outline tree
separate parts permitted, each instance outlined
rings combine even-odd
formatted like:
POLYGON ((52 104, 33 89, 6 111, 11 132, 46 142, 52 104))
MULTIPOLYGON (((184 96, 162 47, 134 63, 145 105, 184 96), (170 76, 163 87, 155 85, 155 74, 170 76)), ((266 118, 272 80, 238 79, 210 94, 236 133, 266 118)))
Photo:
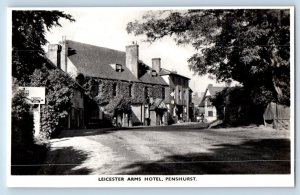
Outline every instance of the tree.
POLYGON ((30 82, 29 77, 34 71, 37 68, 41 68, 44 62, 43 58, 44 52, 43 47, 47 42, 45 35, 46 31, 49 31, 52 27, 57 26, 61 26, 59 22, 59 18, 64 18, 70 21, 75 21, 71 15, 65 14, 60 11, 41 11, 37 10, 33 11, 15 10, 12 13, 12 76, 15 77, 20 85, 23 85, 30 82))
POLYGON ((214 76, 217 81, 238 81, 249 93, 254 103, 260 105, 264 105, 272 100, 282 104, 289 105, 290 101, 290 17, 289 10, 263 9, 241 9, 227 10, 204 10, 168 11, 150 12, 144 15, 143 20, 131 22, 127 24, 127 32, 136 35, 145 35, 148 42, 153 42, 167 36, 173 37, 178 45, 191 44, 195 49, 195 54, 188 59, 190 69, 199 75, 204 75, 208 74, 214 76))

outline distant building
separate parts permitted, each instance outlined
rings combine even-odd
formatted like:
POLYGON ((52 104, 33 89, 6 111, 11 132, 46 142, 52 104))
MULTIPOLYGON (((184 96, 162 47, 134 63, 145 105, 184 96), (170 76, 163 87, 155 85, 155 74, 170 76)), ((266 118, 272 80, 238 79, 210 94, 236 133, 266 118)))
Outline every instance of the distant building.
POLYGON ((155 68, 156 69, 168 84, 170 89, 170 92, 169 97, 167 102, 167 106, 170 114, 174 122, 182 121, 185 122, 191 121, 193 117, 192 91, 189 87, 189 81, 190 79, 177 73, 176 71, 171 71, 164 69, 160 67, 160 59, 158 64, 157 62, 155 68))
POLYGON ((215 106, 213 106, 211 100, 210 102, 210 98, 216 95, 217 93, 222 91, 225 87, 216 87, 211 84, 209 84, 206 89, 202 97, 202 99, 199 106, 200 108, 200 110, 204 111, 204 116, 208 123, 209 122, 216 120, 217 120, 217 111, 215 106))

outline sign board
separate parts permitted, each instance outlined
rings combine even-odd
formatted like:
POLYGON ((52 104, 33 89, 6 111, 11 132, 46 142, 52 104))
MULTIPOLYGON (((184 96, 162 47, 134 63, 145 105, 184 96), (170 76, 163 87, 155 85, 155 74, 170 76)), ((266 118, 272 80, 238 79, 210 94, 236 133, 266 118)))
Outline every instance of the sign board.
POLYGON ((45 87, 19 87, 19 89, 17 90, 22 91, 20 90, 24 91, 24 93, 29 104, 45 104, 45 87))

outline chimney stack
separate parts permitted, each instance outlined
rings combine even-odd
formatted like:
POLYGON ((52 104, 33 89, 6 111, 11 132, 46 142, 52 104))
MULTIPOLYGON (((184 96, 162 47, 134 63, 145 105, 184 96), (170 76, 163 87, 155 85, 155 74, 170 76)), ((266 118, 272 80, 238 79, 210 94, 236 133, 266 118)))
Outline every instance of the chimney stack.
POLYGON ((61 69, 61 52, 62 48, 61 45, 57 44, 49 44, 48 49, 47 56, 48 58, 57 68, 61 69))
POLYGON ((161 69, 161 58, 152 58, 152 69, 154 69, 159 75, 159 73, 161 69))
POLYGON ((139 69, 138 65, 139 55, 139 46, 137 44, 133 44, 133 45, 126 46, 126 67, 133 73, 136 78, 138 78, 139 69))
POLYGON ((67 72, 67 61, 68 51, 68 47, 67 43, 66 36, 62 36, 62 41, 59 42, 59 43, 61 46, 61 58, 60 56, 61 62, 61 69, 66 72, 67 72))

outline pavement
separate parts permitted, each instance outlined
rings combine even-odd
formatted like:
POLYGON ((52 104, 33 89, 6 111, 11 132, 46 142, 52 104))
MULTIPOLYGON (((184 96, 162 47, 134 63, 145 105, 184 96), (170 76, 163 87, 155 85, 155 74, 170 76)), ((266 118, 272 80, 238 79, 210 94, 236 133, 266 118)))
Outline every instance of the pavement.
POLYGON ((62 132, 58 138, 50 140, 52 149, 48 152, 46 162, 42 165, 38 174, 44 175, 147 175, 216 174, 290 174, 290 132, 286 130, 276 130, 264 127, 250 126, 231 128, 225 128, 207 129, 207 124, 195 123, 172 126, 146 127, 120 128, 96 129, 66 130, 62 132))

